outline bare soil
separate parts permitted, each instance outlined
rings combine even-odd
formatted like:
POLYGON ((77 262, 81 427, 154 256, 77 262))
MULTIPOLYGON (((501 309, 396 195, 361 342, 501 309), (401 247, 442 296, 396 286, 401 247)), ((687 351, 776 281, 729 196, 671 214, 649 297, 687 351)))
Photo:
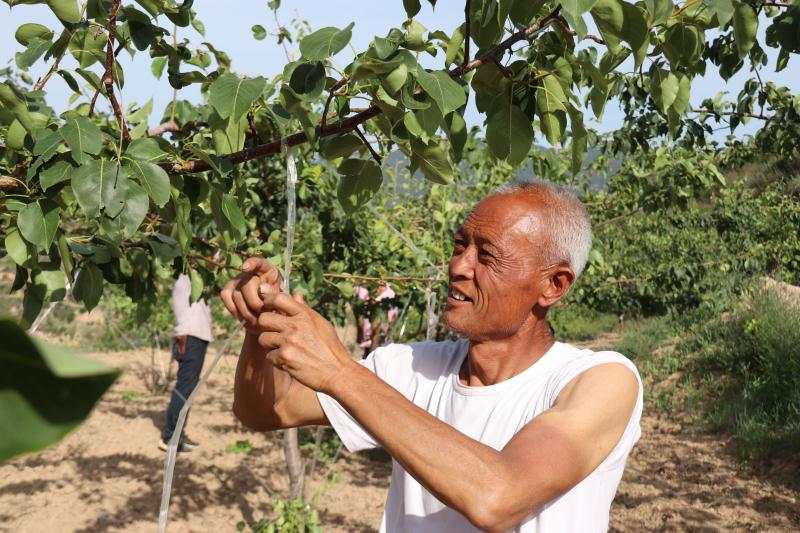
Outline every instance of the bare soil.
MULTIPOLYGON (((39 454, 22 457, 0 466, 0 530, 18 532, 105 531, 154 531, 160 498, 164 454, 156 448, 169 394, 150 394, 144 385, 151 354, 144 352, 93 353, 93 357, 127 369, 83 426, 56 446, 39 454)), ((613 530, 800 530, 800 493, 783 483, 750 474, 735 460, 726 439, 713 435, 693 434, 676 423, 648 413, 643 420, 643 437, 632 454, 610 516, 613 530)), ((188 436, 202 444, 198 450, 178 457, 171 507, 171 532, 234 531, 237 521, 252 523, 270 514, 270 502, 287 494, 280 440, 276 435, 249 432, 230 413, 235 357, 225 355, 189 417, 188 436), (225 450, 240 439, 252 443, 252 452, 245 454, 225 450)), ((385 453, 351 454, 343 452, 335 463, 322 466, 312 480, 310 494, 314 496, 325 531, 374 531, 379 526, 391 465, 385 453)))

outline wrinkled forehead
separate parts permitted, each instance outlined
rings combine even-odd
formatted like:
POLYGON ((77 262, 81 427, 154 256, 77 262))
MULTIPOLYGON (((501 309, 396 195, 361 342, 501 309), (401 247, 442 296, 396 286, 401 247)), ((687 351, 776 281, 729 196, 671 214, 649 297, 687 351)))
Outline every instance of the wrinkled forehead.
POLYGON ((462 231, 478 234, 494 240, 516 240, 522 238, 528 240, 538 238, 544 228, 543 204, 533 197, 514 194, 502 194, 488 197, 477 204, 467 217, 462 227, 462 231))

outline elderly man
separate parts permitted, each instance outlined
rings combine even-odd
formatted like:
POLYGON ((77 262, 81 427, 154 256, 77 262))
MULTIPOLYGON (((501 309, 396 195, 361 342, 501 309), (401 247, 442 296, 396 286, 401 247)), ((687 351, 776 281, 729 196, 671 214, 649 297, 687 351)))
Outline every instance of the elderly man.
POLYGON ((263 259, 251 258, 245 264, 245 272, 224 289, 222 296, 228 310, 247 324, 248 331, 236 375, 233 412, 246 426, 262 431, 314 424, 331 424, 350 451, 381 446, 394 458, 391 484, 380 531, 446 532, 467 531, 601 531, 607 529, 610 507, 630 451, 640 435, 642 387, 636 367, 619 353, 586 351, 553 339, 546 312, 563 297, 584 268, 591 243, 591 230, 584 207, 573 195, 541 182, 512 186, 479 202, 456 233, 449 271, 450 287, 443 319, 463 340, 385 346, 358 363, 350 358, 330 323, 300 300, 278 292, 279 273, 263 259))

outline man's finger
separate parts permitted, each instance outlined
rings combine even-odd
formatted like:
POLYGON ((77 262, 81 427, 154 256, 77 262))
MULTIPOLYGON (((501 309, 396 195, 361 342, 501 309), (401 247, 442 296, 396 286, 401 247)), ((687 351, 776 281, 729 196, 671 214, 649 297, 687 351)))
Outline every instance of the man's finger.
POLYGON ((281 312, 289 316, 294 316, 303 312, 305 307, 304 305, 296 301, 290 296, 284 293, 275 293, 271 294, 263 295, 264 303, 264 309, 281 312))
POLYGON ((264 274, 276 269, 269 261, 261 257, 249 257, 242 265, 242 271, 253 274, 264 274))
POLYGON ((248 323, 254 324, 257 319, 255 315, 251 312, 240 291, 234 291, 232 296, 238 312, 239 317, 244 318, 248 323))
POLYGON ((221 298, 227 310, 236 318, 240 318, 235 304, 233 300, 233 292, 234 282, 229 282, 223 289, 220 294, 220 298, 221 298))
POLYGON ((273 350, 281 345, 282 337, 281 333, 275 332, 270 331, 261 333, 258 337, 258 342, 260 346, 264 348, 269 350, 273 350))
POLYGON ((258 316, 257 321, 258 326, 262 331, 281 332, 285 331, 289 323, 290 319, 283 315, 273 312, 263 312, 258 316))
POLYGON ((241 287, 241 291, 245 301, 252 312, 256 313, 260 311, 263 305, 262 299, 259 294, 259 277, 251 277, 250 280, 241 287))

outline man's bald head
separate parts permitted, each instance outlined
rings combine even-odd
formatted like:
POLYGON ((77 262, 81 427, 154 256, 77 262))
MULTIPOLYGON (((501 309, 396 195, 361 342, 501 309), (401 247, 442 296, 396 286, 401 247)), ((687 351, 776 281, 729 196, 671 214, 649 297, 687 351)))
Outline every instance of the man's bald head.
POLYGON ((570 267, 576 278, 582 273, 587 262, 592 240, 591 225, 586 209, 577 197, 566 189, 540 181, 531 181, 506 185, 486 197, 484 201, 501 197, 515 197, 524 201, 530 208, 530 213, 520 216, 511 229, 528 233, 534 242, 543 238, 546 242, 537 242, 545 254, 543 261, 548 264, 565 263, 570 267))

